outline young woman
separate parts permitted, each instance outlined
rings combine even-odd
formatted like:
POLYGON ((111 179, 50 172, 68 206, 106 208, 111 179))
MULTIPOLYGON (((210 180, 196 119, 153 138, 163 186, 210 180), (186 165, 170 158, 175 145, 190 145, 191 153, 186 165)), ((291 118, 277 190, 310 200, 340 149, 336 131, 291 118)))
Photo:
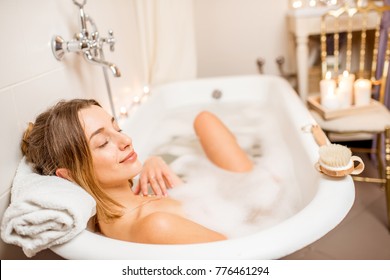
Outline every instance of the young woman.
MULTIPOLYGON (((82 187, 96 200, 97 210, 95 221, 97 228, 105 235, 112 238, 134 242, 158 244, 171 244, 209 242, 227 239, 224 235, 207 228, 186 218, 182 210, 181 203, 167 196, 167 189, 180 185, 181 181, 161 158, 152 156, 142 165, 138 159, 130 138, 122 132, 115 120, 94 100, 75 99, 68 101, 62 101, 38 116, 34 124, 30 124, 24 135, 22 143, 22 151, 28 162, 31 162, 38 173, 46 175, 54 175, 74 182, 82 187), (133 187, 132 179, 139 174, 138 184, 133 187), (148 185, 153 189, 154 195, 147 195, 148 185)), ((194 127, 207 157, 219 167, 235 172, 249 172, 252 168, 252 162, 238 145, 235 138, 219 119, 209 112, 201 112, 194 121, 194 127)))

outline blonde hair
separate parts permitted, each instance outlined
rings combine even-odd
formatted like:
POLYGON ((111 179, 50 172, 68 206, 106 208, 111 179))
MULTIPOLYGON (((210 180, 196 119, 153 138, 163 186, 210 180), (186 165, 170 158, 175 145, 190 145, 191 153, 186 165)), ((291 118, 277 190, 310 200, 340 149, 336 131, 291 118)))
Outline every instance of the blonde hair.
POLYGON ((94 105, 102 107, 97 101, 90 99, 75 99, 67 101, 61 101, 38 116, 34 124, 30 122, 24 134, 21 145, 22 152, 25 156, 28 162, 32 163, 36 172, 42 175, 55 175, 57 168, 64 168, 68 170, 73 181, 84 189, 95 199, 97 207, 97 218, 106 222, 118 217, 122 216, 122 206, 106 194, 94 175, 94 171, 91 152, 82 126, 80 122, 79 115, 80 110, 94 105))

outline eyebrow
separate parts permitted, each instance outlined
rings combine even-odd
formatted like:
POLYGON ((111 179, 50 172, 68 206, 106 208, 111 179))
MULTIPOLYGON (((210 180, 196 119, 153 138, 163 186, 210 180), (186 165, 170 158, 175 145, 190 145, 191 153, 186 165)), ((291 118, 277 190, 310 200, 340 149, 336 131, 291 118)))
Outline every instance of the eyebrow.
MULTIPOLYGON (((96 135, 102 132, 103 130, 104 132, 104 127, 100 128, 93 132, 89 138, 89 140, 90 142, 92 138, 96 135)), ((112 125, 115 121, 115 119, 113 116, 111 119, 111 120, 112 125)))

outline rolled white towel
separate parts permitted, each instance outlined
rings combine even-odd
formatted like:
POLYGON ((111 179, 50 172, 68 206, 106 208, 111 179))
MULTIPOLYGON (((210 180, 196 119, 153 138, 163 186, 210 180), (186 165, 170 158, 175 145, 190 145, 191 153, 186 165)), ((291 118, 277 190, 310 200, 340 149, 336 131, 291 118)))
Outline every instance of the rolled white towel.
POLYGON ((40 251, 68 241, 74 237, 86 228, 88 220, 96 213, 95 200, 83 189, 79 186, 71 182, 56 176, 45 176, 35 173, 24 157, 18 167, 13 183, 11 191, 11 202, 4 214, 1 226, 1 236, 4 242, 22 247, 23 250, 27 257, 31 257, 40 251))

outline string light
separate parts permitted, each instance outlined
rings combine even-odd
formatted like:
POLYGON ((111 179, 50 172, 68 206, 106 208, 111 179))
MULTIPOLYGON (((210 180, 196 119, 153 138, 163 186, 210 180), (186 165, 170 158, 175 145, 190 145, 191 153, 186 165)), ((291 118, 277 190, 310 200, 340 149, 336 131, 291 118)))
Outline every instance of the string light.
POLYGON ((143 88, 144 95, 145 94, 149 94, 150 93, 150 89, 148 85, 145 85, 143 88))
POLYGON ((120 109, 120 117, 123 118, 128 117, 128 111, 126 107, 125 106, 121 106, 120 109))

